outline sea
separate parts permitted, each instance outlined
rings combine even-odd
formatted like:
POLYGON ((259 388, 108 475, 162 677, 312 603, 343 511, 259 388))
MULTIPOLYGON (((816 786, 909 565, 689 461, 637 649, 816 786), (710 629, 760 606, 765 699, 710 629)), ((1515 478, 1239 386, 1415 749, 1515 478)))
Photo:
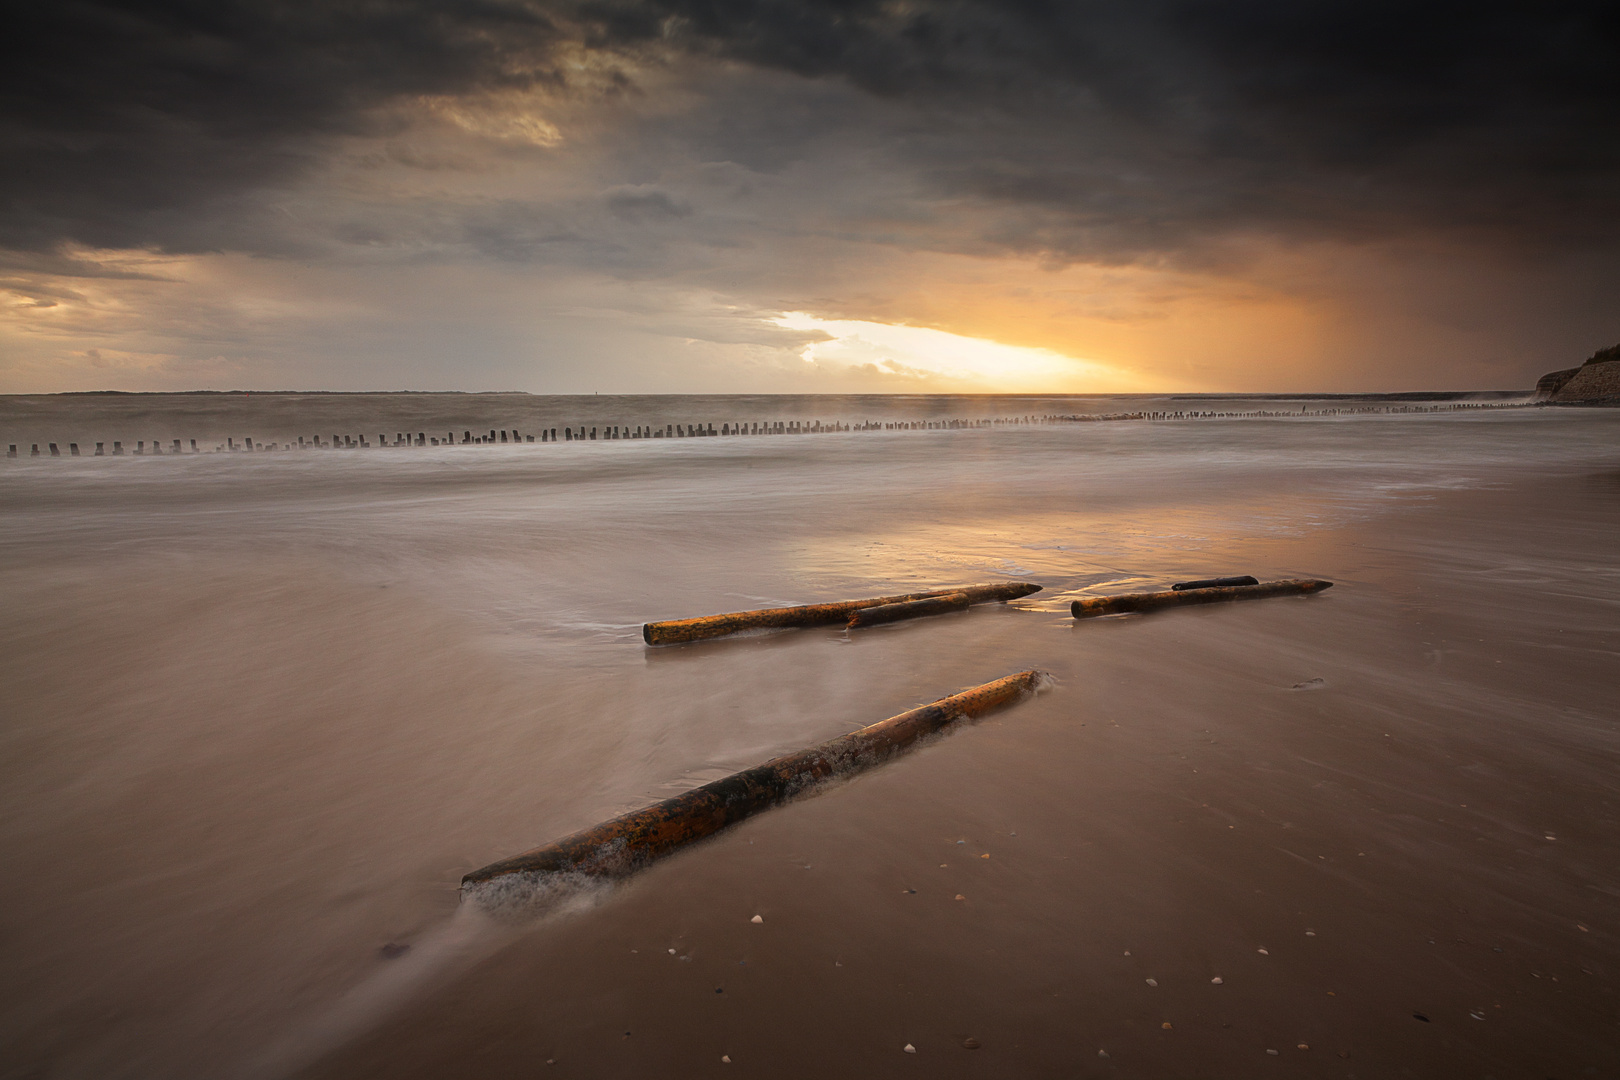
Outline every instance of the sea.
POLYGON ((0 397, 0 574, 0 1078, 404 1077, 1575 1077, 1620 1075, 1620 410, 1542 406, 1520 395, 693 397, 246 393, 0 397), (888 764, 820 788, 621 880, 484 902, 460 889, 469 870, 966 688, 1032 667, 1051 676, 1041 693, 948 731, 888 764), (1026 599, 860 630, 825 626, 650 648, 644 622, 1011 580, 1042 586, 1026 599), (1333 581, 1317 594, 1075 620, 1071 601, 1232 574, 1333 581))

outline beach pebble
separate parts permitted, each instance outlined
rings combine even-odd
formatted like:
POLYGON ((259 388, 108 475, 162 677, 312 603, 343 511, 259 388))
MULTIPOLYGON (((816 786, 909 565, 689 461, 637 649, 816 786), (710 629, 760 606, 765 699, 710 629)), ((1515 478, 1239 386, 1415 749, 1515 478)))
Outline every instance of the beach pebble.
POLYGON ((1308 930, 1304 932, 1306 936, 1316 936, 1315 931, 1308 930))
POLYGON ((1258 948, 1257 952, 1263 955, 1269 955, 1269 951, 1264 948, 1258 948))
POLYGON ((907 1043, 903 1048, 904 1053, 915 1054, 917 1051, 913 1044, 907 1043))
POLYGON ((977 1039, 970 1037, 963 1041, 963 1047, 970 1050, 980 1048, 981 1044, 977 1039))
POLYGON ((959 893, 954 896, 954 900, 959 901, 965 901, 966 897, 962 894, 959 893))
POLYGON ((751 918, 750 922, 754 924, 762 924, 763 920, 762 916, 756 915, 751 918))
POLYGON ((1211 978, 1211 983, 1214 985, 1223 985, 1223 979, 1218 976, 1211 978))
POLYGON ((1279 1052, 1274 1049, 1267 1049, 1266 1054, 1273 1056, 1278 1056, 1279 1052))
POLYGON ((1164 1022, 1160 1025, 1163 1030, 1172 1030, 1172 1024, 1169 1022, 1164 1022))
POLYGON ((906 894, 915 894, 917 890, 909 888, 902 891, 906 894))
POLYGON ((1151 978, 1147 978, 1144 982, 1151 987, 1157 987, 1158 985, 1156 979, 1151 978))
POLYGON ((988 853, 980 855, 981 859, 988 859, 992 856, 988 853))
POLYGON ((1107 1059, 1111 1057, 1104 1049, 1098 1049, 1098 1057, 1100 1058, 1107 1059))
POLYGON ((1325 686, 1325 680, 1321 678, 1314 678, 1300 683, 1294 684, 1293 690, 1312 690, 1319 689, 1325 686))
POLYGON ((545 1064, 550 1065, 554 1065, 556 1060, 549 1058, 545 1060, 545 1064))
POLYGON ((1296 1045, 1298 1050, 1305 1051, 1309 1050, 1308 1044, 1301 1043, 1296 1045))
POLYGON ((673 948, 667 950, 669 955, 675 955, 677 950, 673 948))
POLYGON ((730 1064, 731 1062, 729 1055, 722 1055, 721 1062, 726 1064, 730 1064))

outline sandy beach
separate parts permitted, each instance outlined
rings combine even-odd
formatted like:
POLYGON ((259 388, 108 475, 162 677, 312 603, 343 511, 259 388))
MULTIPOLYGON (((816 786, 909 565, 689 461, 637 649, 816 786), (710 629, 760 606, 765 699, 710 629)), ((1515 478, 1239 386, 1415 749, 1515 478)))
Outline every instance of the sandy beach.
MULTIPOLYGON (((1620 824, 1615 814, 1620 412, 1520 408, 1475 413, 1115 424, 422 451, 5 462, 0 670, 6 690, 0 851, 14 871, 0 888, 2 1077, 888 1076, 1595 1076, 1620 1074, 1620 824), (616 814, 1011 671, 1051 671, 1050 690, 539 917, 497 917, 459 899, 462 873, 616 814), (1016 603, 851 633, 826 628, 651 650, 638 637, 642 621, 976 581, 1028 579, 1046 588, 1016 603), (1332 579, 1324 594, 1075 622, 1068 601, 1216 573, 1332 579)), ((972 399, 890 405, 890 416, 989 414, 972 399)))

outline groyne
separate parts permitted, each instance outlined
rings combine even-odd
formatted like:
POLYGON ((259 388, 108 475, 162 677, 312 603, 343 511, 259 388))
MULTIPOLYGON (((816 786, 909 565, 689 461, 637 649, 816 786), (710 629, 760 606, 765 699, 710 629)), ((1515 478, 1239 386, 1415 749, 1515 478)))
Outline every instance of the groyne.
MULTIPOLYGON (((792 437, 889 432, 977 431, 1102 422, 1174 422, 1237 419, 1304 419, 1359 415, 1445 413, 1535 406, 1522 402, 1449 402, 1437 404, 1366 405, 1299 409, 1133 411, 1101 414, 1047 414, 983 418, 939 418, 897 421, 852 421, 811 419, 723 420, 606 424, 564 424, 525 430, 517 427, 481 429, 322 433, 270 441, 249 436, 218 439, 186 438, 96 441, 81 451, 79 442, 66 443, 68 457, 125 457, 176 456, 206 453, 268 453, 318 451, 393 450, 436 447, 552 446, 655 439, 792 437)), ((61 443, 33 444, 7 444, 7 458, 62 457, 61 443)))

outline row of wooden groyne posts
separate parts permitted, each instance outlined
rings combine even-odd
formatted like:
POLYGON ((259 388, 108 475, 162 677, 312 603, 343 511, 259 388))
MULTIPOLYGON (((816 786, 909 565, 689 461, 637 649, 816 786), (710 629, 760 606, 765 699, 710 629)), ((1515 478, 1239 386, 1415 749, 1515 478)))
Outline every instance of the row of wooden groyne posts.
MULTIPOLYGON (((497 905, 545 898, 550 884, 623 876, 827 782, 883 763, 930 735, 1035 693, 1050 677, 1033 668, 975 686, 802 751, 785 755, 464 875, 462 885, 497 905)), ((1011 601, 1041 591, 1042 586, 1026 581, 951 587, 901 595, 747 611, 646 623, 642 635, 648 646, 688 645, 742 633, 822 626, 842 626, 851 631, 891 622, 964 611, 971 606, 1011 601)), ((1084 598, 1071 602, 1070 613, 1075 620, 1221 602, 1319 593, 1333 584, 1320 579, 1292 579, 1264 582, 1248 575, 1177 582, 1166 590, 1084 598)))
MULTIPOLYGON (((92 456, 134 456, 242 452, 491 445, 707 437, 806 435, 846 432, 964 430, 1021 426, 1135 420, 1158 421, 1354 415, 1377 413, 1430 413, 1469 409, 1523 407, 1517 403, 1450 403, 1432 406, 1375 406, 1311 410, 1189 411, 1159 411, 1100 414, 1052 414, 980 419, 949 419, 900 421, 831 422, 795 420, 783 421, 667 424, 660 428, 649 425, 599 425, 541 429, 538 433, 509 429, 491 429, 485 434, 464 430, 459 440, 451 430, 441 439, 426 432, 396 432, 391 440, 381 432, 373 443, 365 435, 333 434, 329 442, 320 436, 283 443, 231 438, 206 450, 199 448, 197 439, 172 439, 166 450, 162 440, 136 440, 132 449, 115 440, 109 452, 105 442, 95 442, 92 456)), ((45 452, 35 442, 27 456, 63 457, 59 443, 49 443, 45 452)), ((82 456, 79 443, 67 443, 67 457, 82 456)), ((8 444, 7 458, 20 457, 18 444, 8 444)))
MULTIPOLYGON (((981 420, 940 420, 905 422, 867 422, 851 423, 795 420, 783 421, 666 424, 661 428, 648 425, 601 425, 541 429, 538 434, 512 429, 490 429, 486 435, 464 430, 459 440, 451 430, 441 439, 426 432, 396 432, 392 440, 383 432, 373 443, 364 435, 334 434, 328 442, 320 436, 283 443, 230 438, 206 451, 199 448, 197 439, 173 439, 166 451, 162 440, 136 441, 133 448, 126 448, 122 441, 113 441, 110 456, 133 456, 214 452, 258 452, 321 449, 395 448, 485 445, 711 437, 800 435, 887 430, 945 430, 1050 423, 1068 420, 1141 418, 1139 414, 1103 417, 1032 416, 981 420)), ((105 442, 96 442, 93 456, 108 456, 105 442)), ((59 444, 49 443, 48 456, 62 456, 59 444)), ((78 443, 68 443, 69 456, 82 456, 78 443)), ((29 457, 43 456, 39 444, 32 444, 29 457)), ((19 457, 17 444, 9 444, 7 457, 19 457)))

